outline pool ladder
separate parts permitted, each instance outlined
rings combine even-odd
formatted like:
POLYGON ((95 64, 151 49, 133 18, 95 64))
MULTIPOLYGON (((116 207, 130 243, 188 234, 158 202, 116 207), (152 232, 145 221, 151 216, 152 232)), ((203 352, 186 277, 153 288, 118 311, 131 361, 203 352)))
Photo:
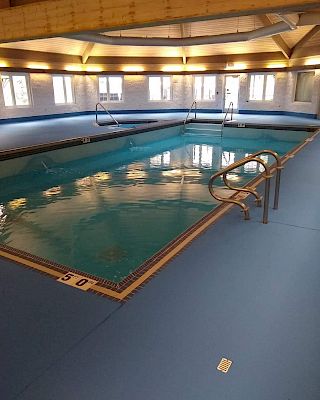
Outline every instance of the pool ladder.
MULTIPOLYGON (((233 117, 234 110, 234 106, 233 102, 230 102, 226 112, 223 119, 221 126, 221 138, 222 136, 224 127, 227 120, 228 115, 230 114, 230 121, 232 121, 233 117)), ((194 107, 194 119, 198 118, 197 117, 197 102, 198 101, 194 100, 191 105, 191 106, 183 123, 183 129, 184 133, 186 131, 185 126, 186 128, 186 123, 188 122, 188 118, 194 107)))
POLYGON ((232 121, 233 117, 234 110, 234 106, 233 102, 230 102, 226 112, 224 118, 222 122, 221 129, 221 135, 222 137, 224 127, 227 120, 227 117, 230 112, 231 119, 229 120, 232 121))
POLYGON ((276 176, 274 200, 273 209, 278 209, 279 203, 280 182, 281 178, 281 171, 283 168, 281 160, 278 154, 271 150, 262 150, 241 159, 212 175, 209 181, 208 186, 210 194, 217 200, 226 203, 232 203, 240 207, 244 213, 244 220, 250 220, 249 207, 241 201, 231 197, 227 198, 219 195, 213 185, 215 180, 221 176, 228 189, 240 192, 251 194, 255 197, 255 202, 259 208, 262 204, 262 199, 264 200, 263 215, 262 222, 267 225, 268 221, 269 199, 270 189, 270 183, 272 176, 271 172, 272 168, 264 161, 257 156, 264 154, 268 154, 274 157, 276 161, 276 176), (264 172, 263 176, 265 180, 264 198, 255 190, 251 186, 239 187, 232 186, 228 181, 227 173, 252 161, 259 163, 264 168, 264 172))
POLYGON ((98 110, 100 106, 105 112, 105 113, 109 115, 115 124, 119 127, 119 123, 105 107, 99 102, 96 104, 95 111, 95 115, 96 123, 97 125, 102 126, 106 125, 106 123, 103 123, 99 122, 98 117, 98 110))
POLYGON ((198 118, 197 117, 197 102, 198 101, 194 100, 191 105, 191 106, 183 123, 183 127, 185 132, 185 126, 188 120, 189 115, 192 111, 193 107, 194 109, 194 119, 198 118))

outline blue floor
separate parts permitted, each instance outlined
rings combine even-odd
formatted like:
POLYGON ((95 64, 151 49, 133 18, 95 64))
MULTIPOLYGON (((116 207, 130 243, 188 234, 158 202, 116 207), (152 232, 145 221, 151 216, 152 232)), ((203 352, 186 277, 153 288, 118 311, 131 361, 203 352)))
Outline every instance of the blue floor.
POLYGON ((239 210, 235 208, 213 226, 123 305, 104 298, 59 284, 49 277, 0 259, 0 294, 1 298, 0 347, 1 351, 0 382, 1 399, 36 400, 142 400, 209 400, 320 400, 320 314, 318 309, 320 302, 320 270, 319 266, 320 220, 320 166, 319 161, 320 141, 319 137, 286 164, 283 174, 279 211, 270 210, 270 222, 267 226, 260 223, 261 209, 252 209, 252 220, 243 222, 239 210), (217 371, 216 367, 221 357, 231 358, 233 364, 228 375, 217 371))
MULTIPOLYGON (((0 151, 15 148, 45 143, 49 142, 110 132, 110 128, 104 126, 100 127, 95 125, 95 115, 82 116, 62 118, 58 118, 28 122, 24 122, 4 123, 0 124, 0 151)), ((320 120, 296 117, 284 116, 256 115, 234 114, 234 120, 244 123, 283 125, 320 127, 320 120)), ((162 120, 185 119, 187 113, 148 113, 146 114, 125 114, 117 116, 118 120, 132 120, 149 119, 162 120)), ((198 113, 197 119, 223 119, 224 114, 204 113, 198 113)), ((191 118, 195 115, 189 114, 191 118)))

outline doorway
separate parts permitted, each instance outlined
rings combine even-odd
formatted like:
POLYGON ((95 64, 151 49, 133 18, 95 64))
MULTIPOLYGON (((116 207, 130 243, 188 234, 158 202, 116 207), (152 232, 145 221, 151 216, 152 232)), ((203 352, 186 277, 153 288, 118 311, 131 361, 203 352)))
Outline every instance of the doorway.
POLYGON ((239 88, 240 84, 239 79, 239 75, 229 75, 225 76, 225 87, 224 106, 224 110, 225 112, 228 108, 231 101, 233 104, 233 108, 234 110, 238 110, 239 88))

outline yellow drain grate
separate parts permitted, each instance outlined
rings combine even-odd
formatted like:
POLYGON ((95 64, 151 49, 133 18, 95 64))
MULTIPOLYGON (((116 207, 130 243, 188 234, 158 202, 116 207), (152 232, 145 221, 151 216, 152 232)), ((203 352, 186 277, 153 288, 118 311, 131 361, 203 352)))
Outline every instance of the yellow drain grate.
POLYGON ((233 362, 234 361, 229 360, 225 358, 222 358, 220 362, 217 367, 217 370, 222 371, 220 372, 226 373, 228 372, 233 362))

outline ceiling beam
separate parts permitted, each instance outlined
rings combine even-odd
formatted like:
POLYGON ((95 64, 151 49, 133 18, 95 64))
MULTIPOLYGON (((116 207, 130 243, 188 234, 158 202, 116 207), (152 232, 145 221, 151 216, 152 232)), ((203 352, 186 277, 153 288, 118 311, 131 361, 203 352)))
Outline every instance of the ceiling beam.
POLYGON ((93 31, 108 31, 136 27, 158 25, 166 23, 175 23, 210 19, 271 12, 277 12, 302 11, 319 5, 318 0, 254 0, 234 0, 230 2, 222 0, 211 1, 205 0, 160 0, 156 2, 151 0, 51 0, 27 4, 16 7, 0 9, 0 42, 6 42, 60 36, 70 33, 75 33, 93 31))
MULTIPOLYGON (((49 65, 69 65, 76 64, 80 65, 82 60, 82 56, 71 55, 67 55, 59 53, 52 53, 18 49, 0 48, 0 59, 9 63, 7 64, 23 67, 29 63, 45 63, 49 65)), ((253 63, 262 61, 271 62, 280 62, 286 60, 281 52, 265 52, 263 53, 234 54, 191 57, 188 58, 188 64, 224 63, 231 62, 246 62, 253 63)), ((124 65, 160 64, 164 65, 171 64, 176 65, 182 62, 180 57, 132 57, 110 56, 90 56, 86 63, 91 65, 100 64, 105 64, 112 67, 111 69, 124 65)))
POLYGON ((95 45, 95 43, 88 42, 86 47, 82 55, 82 64, 86 64, 86 63, 88 59, 91 55, 93 49, 95 45))
POLYGON ((296 56, 298 50, 302 48, 307 42, 319 32, 320 32, 320 26, 318 25, 314 27, 304 36, 303 36, 301 40, 293 47, 291 57, 295 57, 295 54, 296 56))
POLYGON ((320 11, 318 10, 316 11, 305 13, 301 15, 297 24, 297 26, 316 25, 320 24, 320 11))
MULTIPOLYGON (((186 24, 182 24, 184 23, 180 24, 180 37, 183 38, 187 36, 186 29, 186 24)), ((181 48, 182 60, 183 64, 185 64, 187 63, 187 59, 185 47, 183 45, 181 48)))
MULTIPOLYGON (((275 35, 271 36, 271 38, 281 51, 287 59, 289 59, 291 54, 291 50, 280 34, 275 35)), ((258 18, 264 26, 268 26, 272 25, 272 21, 270 19, 267 15, 257 15, 258 18)))
POLYGON ((296 59, 316 56, 318 59, 318 57, 320 54, 320 45, 315 45, 317 46, 305 47, 301 47, 297 49, 296 50, 292 55, 291 60, 296 59))

